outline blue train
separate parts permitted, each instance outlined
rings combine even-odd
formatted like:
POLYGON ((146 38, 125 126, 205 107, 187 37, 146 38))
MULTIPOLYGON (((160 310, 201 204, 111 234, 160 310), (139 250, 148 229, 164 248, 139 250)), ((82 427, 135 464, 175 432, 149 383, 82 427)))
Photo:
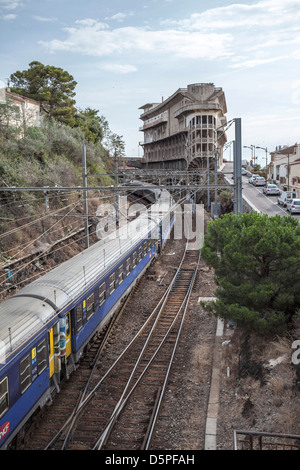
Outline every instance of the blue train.
POLYGON ((0 304, 0 449, 10 448, 22 434, 25 425, 36 411, 50 401, 53 394, 59 392, 62 377, 71 374, 83 353, 85 348, 96 332, 101 330, 119 307, 121 303, 164 245, 174 224, 175 215, 173 203, 164 203, 155 209, 141 215, 134 220, 107 237, 33 282, 0 304))

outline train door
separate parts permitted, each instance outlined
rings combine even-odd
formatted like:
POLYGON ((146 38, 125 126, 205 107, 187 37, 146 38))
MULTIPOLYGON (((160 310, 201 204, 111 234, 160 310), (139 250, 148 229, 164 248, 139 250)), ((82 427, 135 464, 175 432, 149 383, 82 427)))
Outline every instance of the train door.
POLYGON ((52 328, 48 331, 49 345, 49 376, 52 377, 54 373, 54 351, 53 332, 53 328, 52 328))
POLYGON ((65 316, 65 331, 66 349, 66 357, 67 357, 71 354, 72 350, 71 339, 71 312, 68 312, 65 316))
POLYGON ((57 323, 48 331, 49 361, 49 377, 52 377, 54 373, 58 372, 59 368, 57 359, 59 352, 59 323, 57 323))

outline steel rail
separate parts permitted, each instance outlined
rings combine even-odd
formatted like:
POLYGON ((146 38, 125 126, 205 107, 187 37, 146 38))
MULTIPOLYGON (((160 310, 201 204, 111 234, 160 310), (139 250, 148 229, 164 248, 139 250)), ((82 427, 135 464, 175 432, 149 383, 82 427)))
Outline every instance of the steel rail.
POLYGON ((188 296, 184 310, 183 317, 180 324, 179 330, 177 336, 172 353, 168 368, 164 381, 163 385, 160 390, 158 399, 155 404, 154 414, 151 420, 151 424, 150 428, 147 432, 147 437, 142 446, 140 450, 148 450, 150 446, 153 434, 159 415, 160 409, 165 392, 168 381, 171 368, 174 358, 177 347, 181 334, 183 324, 184 324, 187 308, 189 304, 190 297, 194 284, 198 268, 200 256, 199 255, 197 266, 194 271, 189 288, 188 296))
POLYGON ((72 431, 76 422, 76 414, 81 404, 86 396, 93 376, 97 365, 97 361, 104 347, 107 342, 113 328, 116 324, 118 320, 121 316, 131 297, 132 290, 123 305, 116 316, 112 320, 109 325, 104 337, 100 345, 91 364, 92 369, 91 370, 88 378, 83 390, 80 394, 78 402, 76 404, 74 411, 73 410, 74 415, 67 432, 62 446, 60 450, 64 450, 67 448, 69 440, 71 436, 72 431))
POLYGON ((174 283, 183 263, 186 254, 187 244, 186 245, 185 250, 179 266, 176 271, 169 285, 165 291, 163 295, 153 310, 144 324, 137 333, 120 355, 103 376, 90 392, 90 393, 81 399, 77 404, 73 411, 69 417, 60 429, 43 450, 48 450, 52 448, 61 436, 67 431, 71 425, 72 429, 86 407, 94 397, 100 387, 105 380, 113 371, 117 366, 121 360, 133 345, 151 321, 160 307, 165 304, 166 300, 169 295, 174 283))
POLYGON ((69 417, 60 429, 43 450, 48 450, 52 448, 57 441, 71 424, 74 425, 73 420, 77 420, 80 416, 86 407, 94 397, 102 384, 105 380, 113 371, 117 366, 123 357, 128 351, 139 337, 142 332, 147 326, 152 319, 164 298, 168 294, 169 286, 157 305, 147 320, 131 341, 111 366, 86 397, 81 401, 79 405, 75 407, 73 411, 69 417))
MULTIPOLYGON (((185 296, 172 322, 157 348, 132 387, 126 396, 125 395, 132 381, 132 378, 137 369, 137 368, 140 363, 147 346, 153 334, 158 321, 162 314, 165 303, 161 307, 160 311, 143 347, 125 387, 121 397, 116 405, 114 410, 105 428, 94 446, 93 450, 101 450, 106 443, 120 414, 122 411, 128 400, 146 373, 167 339, 179 317, 181 311, 184 307, 184 312, 182 317, 171 357, 168 366, 166 375, 164 380, 164 384, 155 415, 152 426, 150 430, 150 439, 151 441, 152 434, 158 415, 158 413, 168 378, 171 366, 179 339, 187 308, 195 277, 197 271, 198 263, 197 266, 194 270, 185 296)), ((148 438, 147 443, 150 442, 148 438)))

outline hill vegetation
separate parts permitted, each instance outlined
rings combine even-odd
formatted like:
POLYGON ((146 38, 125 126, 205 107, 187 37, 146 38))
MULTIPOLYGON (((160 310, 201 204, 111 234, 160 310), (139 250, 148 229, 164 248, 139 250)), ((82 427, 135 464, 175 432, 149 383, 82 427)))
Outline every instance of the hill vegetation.
MULTIPOLYGON (((0 184, 6 186, 77 186, 82 184, 82 143, 87 145, 87 166, 88 174, 95 175, 105 175, 113 173, 113 165, 110 158, 112 151, 117 150, 119 156, 124 153, 124 143, 121 136, 112 133, 105 117, 99 115, 99 111, 89 107, 83 110, 75 108, 75 90, 76 83, 72 76, 62 69, 51 66, 45 66, 39 62, 35 61, 29 64, 29 69, 22 72, 18 71, 11 75, 10 80, 12 85, 11 91, 33 99, 39 102, 44 113, 40 127, 29 126, 24 116, 21 122, 17 122, 12 118, 17 109, 12 100, 0 105, 0 184)), ((5 217, 15 215, 7 212, 10 195, 6 194, 0 194, 0 216, 5 217), (5 210, 2 202, 6 202, 5 210)), ((112 184, 108 176, 88 179, 90 184, 112 184)), ((20 195, 13 194, 14 201, 20 195)))
MULTIPOLYGON (((24 113, 18 120, 19 109, 12 98, 0 106, 0 187, 73 187, 82 186, 82 145, 86 145, 88 181, 88 186, 109 186, 113 184, 114 162, 112 158, 115 152, 121 157, 124 153, 124 142, 122 137, 112 132, 105 117, 99 114, 99 110, 91 108, 81 109, 75 107, 75 89, 76 83, 71 75, 58 67, 46 66, 36 61, 31 63, 28 70, 11 74, 10 85, 11 94, 16 93, 38 101, 41 105, 42 115, 40 126, 32 126, 24 113)), ((0 259, 2 270, 6 268, 8 262, 27 256, 40 249, 39 244, 48 247, 70 234, 78 232, 83 226, 82 192, 73 191, 64 193, 52 191, 47 195, 40 191, 23 191, 10 192, 0 191, 0 259)), ((89 215, 91 222, 100 198, 106 196, 95 191, 96 194, 88 193, 90 210, 89 215)), ((76 255, 76 250, 70 250, 70 256, 76 255)), ((57 262, 63 261, 62 257, 56 257, 57 262)))

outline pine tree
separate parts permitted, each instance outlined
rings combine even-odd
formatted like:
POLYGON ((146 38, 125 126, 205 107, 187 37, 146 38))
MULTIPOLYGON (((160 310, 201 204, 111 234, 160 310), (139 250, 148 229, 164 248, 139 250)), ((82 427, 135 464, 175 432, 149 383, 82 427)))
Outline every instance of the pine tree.
POLYGON ((290 217, 270 216, 253 213, 241 215, 228 214, 221 218, 209 223, 202 251, 202 255, 208 265, 214 268, 216 281, 218 286, 216 293, 218 300, 206 308, 217 315, 234 321, 245 328, 263 332, 276 331, 285 328, 300 306, 300 229, 298 221, 290 217))
POLYGON ((72 126, 75 124, 75 116, 76 110, 74 106, 76 102, 74 99, 75 95, 75 88, 77 83, 70 74, 61 68, 47 65, 47 67, 38 61, 34 61, 29 64, 29 70, 17 71, 9 77, 12 84, 12 91, 33 99, 40 102, 43 110, 57 121, 72 126))

